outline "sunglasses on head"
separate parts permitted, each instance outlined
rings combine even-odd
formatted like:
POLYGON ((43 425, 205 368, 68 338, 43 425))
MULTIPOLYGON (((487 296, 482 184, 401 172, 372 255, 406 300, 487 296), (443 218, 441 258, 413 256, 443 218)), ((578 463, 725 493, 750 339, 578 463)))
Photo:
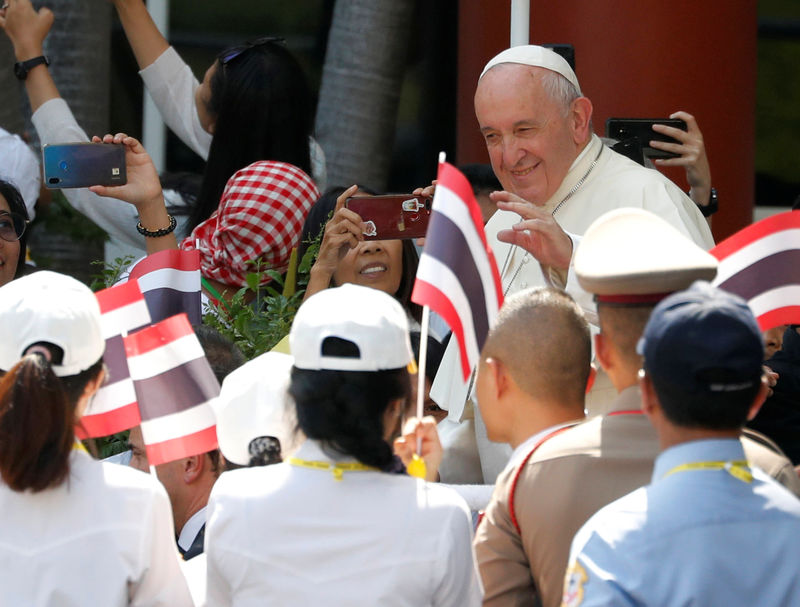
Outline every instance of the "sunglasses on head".
POLYGON ((285 39, 281 37, 269 36, 256 39, 257 40, 246 42, 245 44, 229 48, 221 52, 218 56, 220 63, 225 66, 232 61, 250 49, 272 43, 285 44, 285 39))
POLYGON ((17 213, 11 212, 0 211, 0 238, 6 241, 11 242, 19 240, 24 233, 29 222, 21 215, 17 213))

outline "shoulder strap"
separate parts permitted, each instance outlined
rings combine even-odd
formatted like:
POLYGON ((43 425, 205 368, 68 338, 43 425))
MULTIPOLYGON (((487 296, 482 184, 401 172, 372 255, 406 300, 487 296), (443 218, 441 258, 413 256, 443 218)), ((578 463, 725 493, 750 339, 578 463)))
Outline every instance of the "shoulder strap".
POLYGON ((517 467, 510 489, 508 504, 510 517, 513 524, 518 534, 521 536, 521 530, 515 512, 515 505, 514 507, 516 488, 522 471, 531 457, 538 449, 541 445, 551 438, 577 425, 580 422, 575 422, 554 430, 543 437, 535 444, 525 456, 517 467))

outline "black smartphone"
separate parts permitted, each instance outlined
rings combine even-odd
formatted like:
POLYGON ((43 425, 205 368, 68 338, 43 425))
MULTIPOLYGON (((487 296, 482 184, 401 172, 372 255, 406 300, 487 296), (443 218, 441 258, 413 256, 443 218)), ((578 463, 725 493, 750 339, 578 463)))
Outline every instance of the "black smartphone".
POLYGON ((77 143, 49 144, 42 149, 45 186, 50 189, 77 188, 99 185, 112 186, 123 185, 127 182, 124 145, 86 142, 77 143))
POLYGON ((410 195, 381 195, 379 196, 359 196, 349 197, 346 201, 346 207, 357 213, 366 225, 363 232, 365 240, 410 239, 424 237, 426 233, 431 211, 432 198, 410 195))
POLYGON ((673 143, 681 143, 671 137, 657 132, 652 129, 653 124, 661 124, 687 131, 687 126, 685 121, 679 119, 661 118, 650 119, 646 118, 608 118, 606 122, 606 136, 621 142, 631 139, 637 139, 641 148, 643 155, 649 158, 673 158, 679 156, 673 153, 655 149, 649 146, 649 142, 655 140, 673 143))

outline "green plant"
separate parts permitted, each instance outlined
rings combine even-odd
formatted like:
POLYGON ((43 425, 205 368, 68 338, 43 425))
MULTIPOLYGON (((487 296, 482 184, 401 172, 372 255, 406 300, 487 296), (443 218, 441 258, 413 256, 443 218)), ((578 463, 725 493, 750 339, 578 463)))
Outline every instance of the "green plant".
POLYGON ((135 258, 132 254, 116 258, 113 262, 107 263, 101 260, 92 261, 92 265, 101 266, 100 273, 92 276, 92 281, 90 288, 94 291, 98 291, 115 285, 120 279, 122 275, 128 271, 135 258))
POLYGON ((308 247, 297 267, 295 281, 291 281, 291 270, 286 277, 274 270, 261 268, 261 262, 254 262, 254 271, 246 276, 247 286, 238 290, 230 300, 211 306, 211 310, 204 314, 203 323, 215 328, 239 346, 245 357, 249 360, 270 350, 288 334, 295 315, 304 297, 311 267, 318 254, 324 229, 316 237, 307 241, 308 247), (259 287, 264 281, 265 274, 272 279, 265 287, 259 287))

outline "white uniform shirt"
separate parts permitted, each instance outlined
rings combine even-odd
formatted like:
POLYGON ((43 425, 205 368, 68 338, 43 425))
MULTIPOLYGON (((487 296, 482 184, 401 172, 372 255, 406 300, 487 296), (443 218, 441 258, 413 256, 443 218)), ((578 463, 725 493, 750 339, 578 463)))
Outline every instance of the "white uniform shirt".
MULTIPOLYGON (((359 605, 404 606, 445 605, 464 607, 481 604, 481 592, 471 545, 471 520, 466 505, 453 491, 406 476, 373 471, 345 471, 339 482, 329 470, 311 469, 285 463, 269 466, 225 472, 215 484, 210 500, 206 540, 208 567, 207 606, 306 605, 346 606, 359 605)), ((307 440, 294 456, 307 461, 334 461, 315 440, 307 440)))
POLYGON ((170 503, 163 487, 148 475, 126 467, 93 461, 86 453, 74 451, 70 461, 70 476, 58 487, 37 493, 13 491, 0 482, 0 605, 33 607, 42 606, 75 607, 87 605, 114 607, 130 605, 176 607, 193 605, 181 568, 175 542, 170 503))

